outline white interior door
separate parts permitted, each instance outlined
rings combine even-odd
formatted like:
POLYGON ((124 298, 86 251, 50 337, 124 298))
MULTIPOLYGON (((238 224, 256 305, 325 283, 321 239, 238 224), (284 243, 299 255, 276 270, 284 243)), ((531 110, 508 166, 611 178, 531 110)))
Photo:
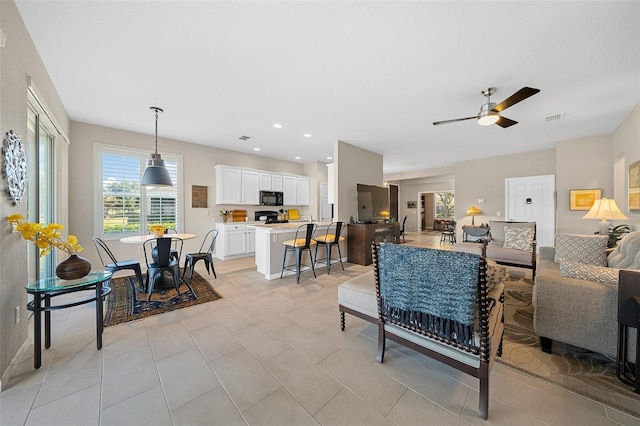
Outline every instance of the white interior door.
POLYGON ((505 218, 509 221, 536 221, 537 247, 554 245, 555 223, 555 175, 550 175, 537 176, 505 179, 505 218))

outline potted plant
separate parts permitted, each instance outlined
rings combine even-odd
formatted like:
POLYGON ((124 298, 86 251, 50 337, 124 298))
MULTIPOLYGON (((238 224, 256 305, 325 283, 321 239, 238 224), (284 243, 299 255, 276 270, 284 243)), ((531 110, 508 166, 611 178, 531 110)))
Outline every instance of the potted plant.
POLYGON ((222 217, 223 221, 223 222, 227 222, 228 218, 232 215, 232 211, 230 210, 220 210, 219 215, 222 217))
POLYGON ((617 242, 622 238, 623 234, 631 232, 629 225, 623 224, 618 226, 609 225, 608 242, 608 248, 613 248, 617 246, 617 242))
POLYGON ((55 223, 51 223, 46 225, 22 221, 23 216, 19 214, 15 214, 7 217, 7 222, 13 225, 16 232, 20 232, 25 240, 30 241, 39 248, 41 257, 50 254, 54 247, 68 254, 68 258, 60 263, 56 268, 56 274, 59 278, 67 280, 80 278, 88 274, 91 270, 91 263, 86 259, 76 254, 83 251, 83 247, 78 244, 78 238, 74 235, 68 235, 66 240, 62 239, 60 231, 64 229, 63 225, 55 223))

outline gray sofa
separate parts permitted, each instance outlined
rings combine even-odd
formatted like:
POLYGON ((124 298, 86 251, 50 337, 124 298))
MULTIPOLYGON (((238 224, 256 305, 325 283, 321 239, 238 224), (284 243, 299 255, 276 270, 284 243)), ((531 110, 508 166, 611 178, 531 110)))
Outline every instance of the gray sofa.
MULTIPOLYGON (((537 272, 533 289, 534 327, 536 334, 540 337, 543 350, 550 353, 552 341, 558 341, 599 353, 615 359, 617 352, 618 312, 618 289, 617 282, 600 282, 592 280, 562 276, 560 264, 555 261, 556 247, 540 247, 537 265, 537 272)), ((623 269, 640 269, 640 232, 629 233, 608 257, 609 265, 623 269)), ((617 277, 618 269, 595 267, 601 271, 617 277)), ((630 350, 635 351, 636 340, 633 335, 630 339, 630 350)), ((629 354, 631 360, 635 359, 635 355, 629 354)))

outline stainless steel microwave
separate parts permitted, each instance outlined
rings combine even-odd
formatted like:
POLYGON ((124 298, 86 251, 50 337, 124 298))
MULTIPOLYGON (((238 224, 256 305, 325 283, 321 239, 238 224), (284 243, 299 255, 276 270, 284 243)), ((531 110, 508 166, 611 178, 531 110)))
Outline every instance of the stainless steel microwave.
POLYGON ((259 200, 261 205, 266 206, 283 206, 283 192, 275 191, 260 191, 260 196, 259 200))

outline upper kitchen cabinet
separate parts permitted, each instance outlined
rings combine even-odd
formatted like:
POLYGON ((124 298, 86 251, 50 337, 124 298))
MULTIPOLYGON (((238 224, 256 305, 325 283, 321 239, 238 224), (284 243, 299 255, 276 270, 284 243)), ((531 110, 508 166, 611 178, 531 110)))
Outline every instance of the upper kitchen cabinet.
POLYGON ((292 206, 299 205, 304 206, 309 205, 309 177, 293 176, 284 176, 283 178, 283 191, 284 199, 283 204, 286 206, 292 206))
POLYGON ((272 174, 270 173, 264 172, 260 172, 259 175, 259 190, 264 190, 268 191, 273 190, 272 187, 272 174))
POLYGON ((259 205, 259 173, 256 171, 237 168, 227 166, 215 165, 216 173, 216 204, 240 204, 259 205))

